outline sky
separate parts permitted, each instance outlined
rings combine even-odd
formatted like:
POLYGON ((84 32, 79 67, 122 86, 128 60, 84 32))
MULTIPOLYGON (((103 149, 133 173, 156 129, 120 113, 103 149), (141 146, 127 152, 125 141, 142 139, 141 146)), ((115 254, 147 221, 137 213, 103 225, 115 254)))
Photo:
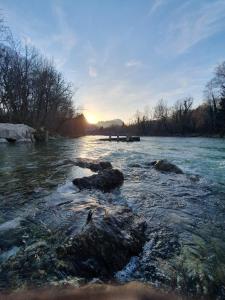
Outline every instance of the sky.
POLYGON ((225 59, 225 0, 60 0, 0 0, 0 7, 6 23, 11 28, 13 35, 24 43, 33 45, 39 49, 41 53, 54 61, 56 66, 73 85, 75 93, 73 100, 76 106, 82 107, 85 114, 91 122, 119 118, 128 123, 137 110, 141 111, 149 107, 154 107, 159 100, 163 99, 170 105, 185 96, 193 96, 195 105, 201 104, 203 97, 203 91, 206 83, 213 75, 215 67, 225 59))

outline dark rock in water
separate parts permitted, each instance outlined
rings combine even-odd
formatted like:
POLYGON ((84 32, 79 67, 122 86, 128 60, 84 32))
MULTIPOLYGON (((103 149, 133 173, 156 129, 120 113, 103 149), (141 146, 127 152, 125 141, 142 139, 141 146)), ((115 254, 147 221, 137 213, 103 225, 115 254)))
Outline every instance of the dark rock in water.
POLYGON ((183 174, 183 172, 180 168, 175 165, 171 163, 166 160, 160 160, 152 162, 153 167, 157 170, 160 171, 166 172, 170 172, 178 174, 183 174))
POLYGON ((127 165, 132 168, 141 168, 141 165, 136 163, 131 164, 127 165))
POLYGON ((112 166, 110 162, 105 161, 101 161, 88 159, 84 159, 80 158, 75 162, 75 166, 76 165, 83 168, 89 168, 91 171, 96 172, 101 171, 107 169, 112 169, 112 166))
POLYGON ((116 169, 106 169, 102 171, 95 175, 89 176, 90 177, 77 178, 73 180, 73 184, 77 186, 80 190, 85 189, 92 189, 92 188, 101 190, 104 192, 109 192, 113 189, 120 186, 123 183, 124 179, 122 172, 116 169))
POLYGON ((6 140, 10 143, 15 143, 16 141, 16 139, 12 138, 6 138, 6 140))
POLYGON ((112 166, 110 162, 106 161, 104 161, 94 160, 90 159, 79 158, 75 160, 66 159, 62 160, 57 163, 57 166, 61 166, 69 164, 80 167, 81 168, 85 168, 89 169, 94 172, 98 172, 107 169, 112 169, 112 166))
MULTIPOLYGON (((54 223, 50 227, 49 238, 45 237, 41 230, 39 240, 33 236, 31 244, 22 246, 14 255, 0 264, 0 288, 14 288, 23 285, 38 285, 56 280, 63 280, 72 276, 81 276, 90 279, 98 277, 103 279, 112 278, 113 273, 123 268, 128 262, 132 256, 137 255, 142 252, 142 248, 145 241, 145 222, 131 211, 129 208, 120 206, 97 206, 92 210, 91 219, 86 209, 76 211, 70 210, 71 216, 69 216, 67 224, 59 224, 54 230, 54 223), (89 217, 89 222, 82 220, 89 217)), ((63 212, 57 208, 55 212, 62 222, 63 219, 61 214, 68 216, 68 211, 63 212)), ((38 223, 39 218, 35 221, 38 223)))
POLYGON ((40 227, 40 232, 33 234, 31 239, 32 243, 25 244, 12 256, 0 264, 0 288, 14 288, 22 286, 25 284, 28 286, 33 285, 37 286, 41 284, 53 281, 66 280, 72 276, 74 277, 81 276, 86 279, 90 279, 98 277, 102 279, 112 278, 113 273, 123 268, 128 262, 132 256, 137 255, 142 252, 142 248, 145 241, 145 222, 135 214, 128 207, 120 206, 102 206, 98 205, 92 206, 92 214, 90 219, 90 206, 84 206, 78 205, 79 207, 70 204, 63 207, 55 207, 54 214, 48 209, 46 213, 34 216, 37 226, 40 227), (42 231, 48 230, 48 238, 46 233, 42 231), (86 221, 89 216, 89 222, 86 221))
POLYGON ((132 256, 137 255, 141 252, 143 244, 145 240, 145 222, 131 212, 133 211, 126 207, 115 207, 108 210, 103 207, 99 207, 94 211, 90 222, 84 227, 82 231, 74 235, 70 234, 67 242, 57 250, 59 259, 63 259, 70 265, 70 269, 74 271, 74 274, 88 278, 96 277, 108 277, 112 276, 114 272, 119 270, 124 267, 132 256))
POLYGON ((5 251, 9 249, 14 246, 19 246, 23 244, 23 239, 24 229, 21 225, 21 220, 20 218, 16 218, 16 219, 8 221, 0 225, 0 249, 3 251, 5 251))

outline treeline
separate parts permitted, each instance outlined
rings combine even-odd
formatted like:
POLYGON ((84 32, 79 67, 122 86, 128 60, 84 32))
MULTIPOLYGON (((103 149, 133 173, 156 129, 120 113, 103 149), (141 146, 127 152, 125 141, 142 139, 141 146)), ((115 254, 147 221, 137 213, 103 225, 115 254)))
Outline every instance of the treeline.
POLYGON ((132 122, 126 128, 121 128, 121 132, 129 134, 148 135, 161 135, 165 136, 172 135, 216 135, 225 136, 225 62, 216 67, 214 77, 207 84, 204 93, 205 100, 197 108, 193 108, 193 98, 189 97, 176 101, 172 107, 169 107, 164 100, 160 100, 154 108, 150 114, 148 108, 144 113, 137 112, 132 122))
POLYGON ((131 122, 121 127, 101 128, 96 128, 92 130, 91 134, 116 135, 135 135, 158 136, 196 136, 194 135, 209 136, 216 135, 221 136, 225 136, 225 61, 216 67, 213 78, 207 83, 204 92, 204 101, 198 107, 194 108, 194 102, 192 97, 186 97, 177 101, 170 108, 164 100, 160 100, 153 109, 146 108, 144 112, 137 111, 131 122))
POLYGON ((0 48, 0 122, 23 123, 36 128, 44 127, 51 131, 58 131, 61 126, 67 119, 71 119, 75 113, 72 100, 73 93, 71 84, 67 83, 64 79, 61 73, 57 71, 53 63, 41 55, 35 48, 27 46, 22 46, 14 40, 8 28, 4 27, 3 23, 1 20, 0 31, 1 35, 0 48))

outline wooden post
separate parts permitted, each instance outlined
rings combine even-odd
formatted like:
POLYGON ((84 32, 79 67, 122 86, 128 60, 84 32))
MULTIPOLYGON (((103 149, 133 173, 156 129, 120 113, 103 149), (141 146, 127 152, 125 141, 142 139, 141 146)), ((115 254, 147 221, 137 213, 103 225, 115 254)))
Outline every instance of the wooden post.
POLYGON ((45 141, 48 142, 49 137, 49 133, 47 129, 45 132, 45 141))

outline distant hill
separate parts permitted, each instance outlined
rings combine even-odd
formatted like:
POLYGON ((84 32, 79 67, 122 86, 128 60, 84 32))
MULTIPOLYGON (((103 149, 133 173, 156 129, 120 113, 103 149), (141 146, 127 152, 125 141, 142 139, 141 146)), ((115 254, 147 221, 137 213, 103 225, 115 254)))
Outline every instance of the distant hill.
POLYGON ((124 122, 122 120, 118 119, 112 119, 114 120, 104 121, 100 121, 95 125, 100 128, 101 127, 106 128, 114 126, 123 126, 124 122))

